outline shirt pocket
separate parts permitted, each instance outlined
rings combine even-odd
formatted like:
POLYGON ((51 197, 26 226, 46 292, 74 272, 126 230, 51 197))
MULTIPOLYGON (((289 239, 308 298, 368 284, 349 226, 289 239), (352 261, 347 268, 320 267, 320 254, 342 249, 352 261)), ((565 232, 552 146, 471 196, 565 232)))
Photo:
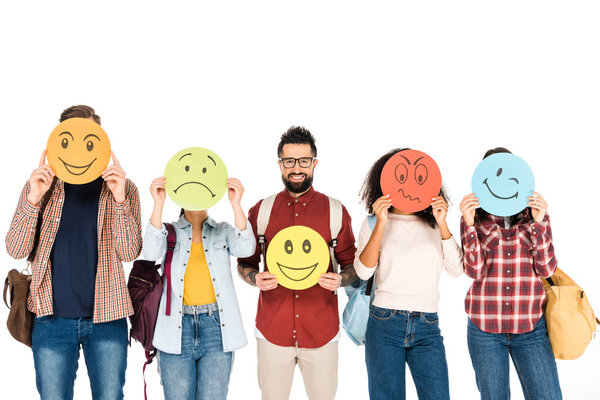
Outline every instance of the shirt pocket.
POLYGON ((211 247, 212 249, 212 254, 216 260, 229 260, 229 248, 226 240, 218 240, 214 242, 213 242, 211 247))
POLYGON ((522 231, 518 232, 519 241, 522 247, 527 249, 531 251, 533 246, 532 247, 533 244, 528 234, 522 231))

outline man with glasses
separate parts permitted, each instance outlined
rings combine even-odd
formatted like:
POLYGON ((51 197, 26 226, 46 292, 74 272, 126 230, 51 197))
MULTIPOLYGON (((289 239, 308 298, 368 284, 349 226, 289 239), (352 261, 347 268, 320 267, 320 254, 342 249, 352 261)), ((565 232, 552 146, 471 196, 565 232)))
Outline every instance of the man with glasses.
MULTIPOLYGON (((238 259, 238 272, 246 282, 260 289, 256 322, 258 378, 263 400, 280 400, 289 398, 296 363, 300 368, 309 400, 334 400, 337 387, 338 341, 340 336, 338 308, 336 290, 341 286, 350 285, 356 278, 353 262, 356 249, 349 214, 342 205, 342 222, 335 249, 335 257, 340 267, 340 273, 334 272, 331 263, 327 272, 321 275, 318 285, 299 291, 279 286, 276 277, 268 271, 268 264, 263 272, 259 272, 259 263, 262 250, 259 244, 252 257, 238 259)), ((276 195, 264 235, 267 247, 273 236, 286 227, 297 225, 307 226, 320 233, 328 244, 332 241, 329 214, 329 197, 312 188, 313 172, 318 163, 314 137, 306 128, 292 126, 281 138, 278 148, 279 164, 285 189, 276 195)), ((257 236, 257 218, 262 200, 249 210, 249 220, 257 236)))

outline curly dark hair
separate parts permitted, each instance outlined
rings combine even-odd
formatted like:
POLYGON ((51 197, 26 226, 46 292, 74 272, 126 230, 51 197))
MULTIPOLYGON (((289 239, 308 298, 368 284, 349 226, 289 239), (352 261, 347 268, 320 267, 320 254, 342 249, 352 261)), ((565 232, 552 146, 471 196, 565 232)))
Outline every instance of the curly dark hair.
MULTIPOLYGON (((531 218, 531 212, 529 206, 526 209, 519 213, 509 217, 509 221, 511 227, 523 219, 531 218)), ((480 223, 491 215, 480 207, 475 210, 475 215, 474 220, 476 224, 480 223)), ((512 154, 511 151, 503 147, 498 147, 491 149, 487 150, 483 158, 484 159, 494 154, 503 153, 508 153, 512 154)))
MULTIPOLYGON (((380 177, 384 167, 387 162, 392 156, 401 151, 410 150, 409 148, 396 148, 381 156, 371 167, 364 181, 359 192, 360 199, 369 214, 373 214, 373 209, 372 207, 375 201, 383 195, 380 183, 380 177)), ((423 221, 433 228, 437 225, 433 214, 432 207, 430 206, 424 210, 414 213, 423 221)), ((442 186, 440 190, 439 196, 443 197, 446 202, 449 201, 446 189, 442 186)))
POLYGON ((277 151, 278 157, 282 157, 283 146, 286 144, 310 144, 311 150, 313 157, 317 157, 317 149, 315 144, 316 140, 309 130, 301 126, 292 126, 281 136, 277 151))

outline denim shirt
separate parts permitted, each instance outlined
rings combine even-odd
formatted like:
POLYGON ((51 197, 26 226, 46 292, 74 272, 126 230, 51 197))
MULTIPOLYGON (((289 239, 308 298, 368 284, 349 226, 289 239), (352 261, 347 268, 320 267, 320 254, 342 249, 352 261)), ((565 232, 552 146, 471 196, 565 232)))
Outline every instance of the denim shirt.
MULTIPOLYGON (((202 242, 219 310, 223 348, 224 352, 236 350, 246 345, 247 341, 232 278, 230 256, 239 257, 247 257, 255 253, 256 241, 252 231, 251 225, 248 221, 246 230, 242 231, 225 222, 216 223, 209 215, 202 228, 202 242)), ((182 312, 185 273, 192 243, 192 225, 182 216, 174 225, 177 237, 171 267, 171 309, 169 317, 165 314, 166 298, 166 284, 163 289, 153 341, 153 345, 161 351, 173 354, 181 354, 182 312)), ((166 255, 167 239, 167 231, 164 224, 160 230, 149 223, 145 233, 143 245, 143 257, 148 260, 156 261, 166 255)))

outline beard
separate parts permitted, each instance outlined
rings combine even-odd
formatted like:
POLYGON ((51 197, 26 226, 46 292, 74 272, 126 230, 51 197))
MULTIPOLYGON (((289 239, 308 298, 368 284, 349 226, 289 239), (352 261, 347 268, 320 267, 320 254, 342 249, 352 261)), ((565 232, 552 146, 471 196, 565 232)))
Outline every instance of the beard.
POLYGON ((282 181, 289 192, 296 193, 302 193, 308 190, 312 185, 313 180, 313 176, 302 173, 301 175, 304 175, 305 179, 301 182, 295 182, 291 181, 282 175, 282 181))

